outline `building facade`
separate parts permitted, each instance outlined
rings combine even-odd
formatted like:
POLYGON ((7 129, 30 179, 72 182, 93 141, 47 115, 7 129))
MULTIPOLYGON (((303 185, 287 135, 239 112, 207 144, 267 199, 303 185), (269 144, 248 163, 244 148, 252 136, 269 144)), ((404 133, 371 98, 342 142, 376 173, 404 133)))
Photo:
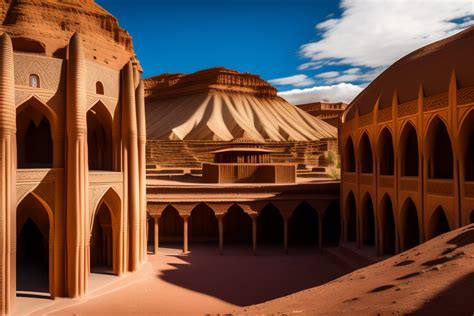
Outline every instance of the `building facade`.
POLYGON ((89 41, 78 33, 74 34, 65 48, 66 54, 64 58, 14 50, 10 36, 5 32, 0 38, 0 133, 3 145, 0 150, 0 183, 1 248, 0 309, 3 314, 12 311, 16 295, 22 291, 43 291, 51 297, 79 297, 87 292, 88 277, 91 270, 97 269, 118 275, 137 270, 146 259, 145 130, 144 95, 139 65, 130 59, 120 67, 108 67, 87 56, 84 46, 89 41))
POLYGON ((442 233, 474 222, 474 74, 470 56, 474 48, 474 28, 467 30, 447 39, 430 45, 412 53, 395 63, 365 89, 349 106, 342 118, 342 123, 339 133, 340 149, 342 160, 341 202, 343 222, 343 241, 357 242, 359 246, 375 246, 379 254, 393 254, 409 249, 442 233))

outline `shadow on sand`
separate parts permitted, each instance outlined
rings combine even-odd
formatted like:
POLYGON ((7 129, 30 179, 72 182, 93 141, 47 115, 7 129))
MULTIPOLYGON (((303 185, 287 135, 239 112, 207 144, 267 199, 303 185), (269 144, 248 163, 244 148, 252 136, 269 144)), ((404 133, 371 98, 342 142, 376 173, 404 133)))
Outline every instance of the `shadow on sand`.
POLYGON ((326 283, 349 272, 347 267, 343 266, 332 256, 314 249, 297 249, 291 250, 289 255, 285 255, 281 249, 273 248, 267 248, 260 250, 257 256, 252 255, 250 249, 234 247, 225 251, 225 255, 218 255, 215 247, 198 246, 193 248, 192 252, 186 255, 174 255, 185 262, 181 264, 173 264, 174 269, 162 271, 158 277, 165 281, 184 288, 212 296, 238 306, 246 306, 259 303, 284 296, 326 283))

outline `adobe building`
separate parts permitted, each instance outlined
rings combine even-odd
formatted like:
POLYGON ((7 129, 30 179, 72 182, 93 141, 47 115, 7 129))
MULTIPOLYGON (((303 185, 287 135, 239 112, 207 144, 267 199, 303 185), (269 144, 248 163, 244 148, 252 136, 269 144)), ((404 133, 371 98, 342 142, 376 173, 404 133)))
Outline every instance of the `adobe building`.
POLYGON ((313 169, 324 166, 324 153, 330 150, 337 151, 337 130, 331 125, 312 116, 277 96, 276 89, 256 75, 238 72, 218 66, 191 74, 167 74, 145 79, 147 124, 147 198, 149 218, 149 249, 156 252, 159 246, 170 245, 182 247, 184 253, 198 244, 208 244, 224 253, 228 244, 249 248, 249 254, 271 247, 288 251, 298 246, 321 247, 327 245, 338 245, 340 236, 339 181, 329 179, 317 179, 303 175, 327 176, 324 172, 313 172, 313 169))
POLYGON ((314 102, 310 103, 295 105, 299 108, 320 119, 330 124, 335 127, 338 127, 340 118, 344 112, 347 107, 347 104, 342 102, 331 103, 325 102, 314 102))
POLYGON ((6 314, 12 311, 17 293, 24 291, 36 291, 49 293, 50 297, 78 297, 87 293, 89 272, 96 269, 118 275, 137 270, 146 259, 145 132, 144 94, 140 66, 136 61, 130 36, 118 24, 117 20, 92 0, 80 1, 45 0, 41 1, 1 1, 0 74, 0 134, 3 144, 0 149, 0 245, 0 313, 6 314))
POLYGON ((342 161, 341 203, 344 227, 343 239, 363 245, 375 246, 379 253, 388 254, 403 251, 442 233, 474 222, 474 65, 471 61, 474 50, 474 26, 465 31, 417 50, 397 61, 368 86, 348 107, 343 116, 339 136, 342 161))

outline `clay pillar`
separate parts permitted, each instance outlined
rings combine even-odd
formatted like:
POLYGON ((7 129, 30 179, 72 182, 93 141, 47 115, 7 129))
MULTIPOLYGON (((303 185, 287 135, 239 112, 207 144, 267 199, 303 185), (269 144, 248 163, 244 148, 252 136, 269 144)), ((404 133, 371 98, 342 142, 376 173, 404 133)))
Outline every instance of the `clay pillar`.
POLYGON ((156 254, 158 253, 159 243, 159 216, 155 216, 153 217, 154 219, 154 254, 156 254))
POLYGON ((225 215, 221 214, 216 215, 216 216, 218 220, 219 238, 219 253, 222 254, 223 254, 224 238, 224 231, 223 220, 224 216, 225 215))
POLYGON ((283 224, 284 224, 283 228, 283 234, 284 248, 285 254, 288 254, 288 219, 285 215, 283 218, 283 224))
POLYGON ((86 68, 81 36, 77 33, 72 36, 69 46, 67 99, 66 113, 67 131, 67 168, 67 187, 66 197, 67 203, 67 284, 69 297, 77 297, 85 293, 87 285, 88 269, 88 243, 89 239, 88 228, 88 158, 87 135, 86 106, 87 99, 86 92, 86 68))
POLYGON ((181 216, 183 219, 183 253, 188 253, 188 223, 189 215, 181 215, 181 216))
POLYGON ((258 214, 250 214, 252 221, 252 246, 253 254, 256 255, 257 247, 257 218, 258 214))
POLYGON ((146 260, 147 247, 146 224, 146 127, 145 112, 144 89, 143 83, 140 77, 139 71, 135 69, 135 72, 139 81, 135 94, 136 100, 137 118, 138 140, 139 173, 139 193, 140 213, 141 241, 140 239, 141 249, 141 260, 142 262, 146 260))
POLYGON ((135 90, 133 78, 133 70, 132 63, 129 61, 122 71, 122 113, 123 157, 124 169, 126 182, 124 184, 127 188, 127 203, 123 210, 128 213, 129 225, 129 271, 136 271, 140 263, 140 252, 142 247, 140 243, 140 202, 139 163, 137 129, 137 122, 135 96, 135 90))
POLYGON ((12 43, 10 38, 5 32, 0 38, 0 139, 1 143, 0 150, 0 189, 0 255, 2 259, 0 266, 0 282, 1 286, 0 291, 0 313, 7 314, 11 312, 16 294, 16 254, 15 250, 16 238, 16 129, 16 123, 14 73, 14 67, 12 43))

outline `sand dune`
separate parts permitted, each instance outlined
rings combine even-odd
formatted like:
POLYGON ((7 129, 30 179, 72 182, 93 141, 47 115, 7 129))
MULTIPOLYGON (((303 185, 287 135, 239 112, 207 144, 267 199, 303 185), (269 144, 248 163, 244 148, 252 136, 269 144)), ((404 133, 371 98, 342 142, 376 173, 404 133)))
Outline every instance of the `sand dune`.
POLYGON ((261 304, 248 307, 236 312, 248 314, 260 314, 301 313, 313 315, 318 314, 348 314, 352 315, 391 314, 442 315, 473 315, 474 308, 474 225, 470 225, 445 234, 403 253, 373 265, 360 269, 324 285, 261 304))

